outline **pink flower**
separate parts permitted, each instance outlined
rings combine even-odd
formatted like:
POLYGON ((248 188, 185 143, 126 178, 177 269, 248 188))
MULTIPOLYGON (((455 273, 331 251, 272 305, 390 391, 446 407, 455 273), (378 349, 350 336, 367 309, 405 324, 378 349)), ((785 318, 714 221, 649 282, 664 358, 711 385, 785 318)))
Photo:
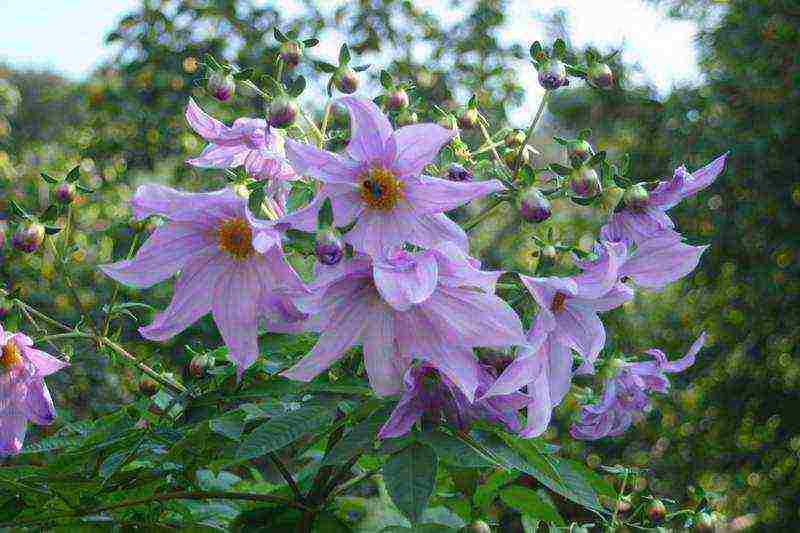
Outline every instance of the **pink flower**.
POLYGON ((144 288, 160 282, 179 272, 172 301, 165 311, 158 314, 150 325, 139 330, 147 339, 161 341, 171 338, 211 311, 240 376, 255 361, 259 354, 257 338, 259 316, 263 318, 268 329, 274 331, 290 331, 301 329, 306 315, 295 308, 289 297, 308 293, 306 287, 285 260, 281 246, 281 234, 272 223, 254 220, 247 211, 246 200, 227 189, 206 193, 187 193, 158 185, 150 184, 139 187, 132 201, 134 214, 138 220, 156 214, 165 217, 167 222, 155 230, 133 259, 100 266, 101 270, 114 279, 129 286, 144 288))
POLYGON ((374 261, 368 256, 360 254, 333 267, 321 267, 314 298, 299 307, 319 314, 321 337, 311 352, 284 374, 291 379, 309 381, 343 356, 351 346, 362 343, 366 368, 372 388, 381 396, 397 394, 403 390, 403 377, 413 358, 418 358, 431 364, 461 389, 470 402, 479 384, 480 366, 471 349, 477 346, 499 347, 524 344, 525 340, 520 321, 510 306, 493 294, 500 272, 480 272, 478 262, 467 256, 453 243, 443 243, 430 250, 413 254, 397 250, 384 259, 374 261))
POLYGON ((476 198, 504 189, 498 180, 478 182, 455 182, 422 174, 423 168, 433 160, 441 147, 452 139, 454 132, 434 124, 415 124, 393 131, 387 117, 369 100, 356 97, 343 97, 336 101, 349 111, 351 123, 351 140, 344 154, 340 155, 320 150, 310 145, 288 140, 286 147, 287 154, 296 171, 319 179, 325 184, 314 201, 307 207, 289 215, 284 220, 299 229, 310 232, 316 229, 318 211, 326 198, 330 198, 336 226, 342 227, 356 221, 354 226, 344 238, 358 251, 377 256, 406 242, 427 248, 443 241, 455 242, 464 252, 468 250, 466 233, 443 214, 476 198))
POLYGON ((297 175, 288 163, 283 153, 282 139, 278 134, 271 131, 264 119, 240 118, 234 121, 233 126, 229 127, 205 113, 191 98, 185 113, 187 121, 194 130, 209 143, 197 158, 190 159, 186 162, 198 167, 223 169, 238 167, 244 165, 249 175, 257 179, 270 179, 277 182, 298 179, 297 175))
POLYGON ((5 331, 0 324, 0 455, 15 455, 21 451, 29 421, 38 425, 50 425, 55 417, 55 409, 48 389, 43 378, 66 367, 68 363, 59 360, 46 353, 33 348, 33 341, 27 336, 21 333, 13 334, 5 331))

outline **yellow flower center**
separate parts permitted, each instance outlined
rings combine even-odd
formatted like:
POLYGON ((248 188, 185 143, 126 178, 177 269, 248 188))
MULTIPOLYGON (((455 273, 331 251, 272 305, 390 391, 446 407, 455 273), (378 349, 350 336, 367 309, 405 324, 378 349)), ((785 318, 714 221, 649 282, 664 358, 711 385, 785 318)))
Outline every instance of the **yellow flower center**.
POLYGON ((563 311, 565 307, 566 294, 558 292, 554 295, 551 306, 551 311, 554 313, 559 313, 563 311))
POLYGON ((362 176, 363 180, 360 187, 359 193, 362 200, 369 208, 387 211, 393 209, 403 196, 403 182, 399 181, 391 171, 381 167, 373 167, 362 176))
POLYGON ((22 363, 22 359, 18 346, 12 341, 8 341, 2 348, 2 353, 0 356, 0 365, 4 370, 8 370, 22 363))
POLYGON ((253 235, 249 224, 243 218, 234 218, 223 221, 218 230, 219 248, 231 255, 234 259, 243 260, 251 256, 255 252, 252 243, 253 235))

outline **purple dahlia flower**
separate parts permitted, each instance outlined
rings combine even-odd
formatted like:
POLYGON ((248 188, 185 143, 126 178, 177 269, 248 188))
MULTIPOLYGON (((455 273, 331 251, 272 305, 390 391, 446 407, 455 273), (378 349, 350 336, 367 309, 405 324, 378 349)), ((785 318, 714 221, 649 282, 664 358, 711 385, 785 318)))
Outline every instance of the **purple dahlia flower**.
MULTIPOLYGON (((471 402, 455 384, 445 375, 438 372, 434 366, 424 363, 408 368, 404 378, 404 390, 401 399, 388 420, 379 433, 379 438, 399 437, 408 433, 415 422, 425 416, 437 419, 443 414, 450 426, 459 431, 467 430, 474 420, 483 420, 502 424, 510 431, 519 431, 520 427, 516 412, 528 403, 527 396, 518 393, 496 396, 488 399, 471 402)), ((495 376, 494 369, 485 365, 479 365, 477 395, 481 395, 493 383, 495 376)))
POLYGON ((281 234, 273 223, 254 220, 246 208, 246 200, 228 189, 205 193, 188 193, 149 183, 138 188, 132 201, 134 215, 138 220, 156 214, 166 218, 167 222, 156 229, 132 259, 100 266, 101 270, 114 279, 129 286, 144 288, 160 282, 179 272, 172 301, 166 310, 158 314, 150 325, 139 330, 147 339, 161 341, 171 338, 211 311, 240 376, 258 357, 257 331, 259 317, 263 318, 268 331, 293 331, 301 329, 306 315, 296 308, 290 298, 308 293, 306 287, 285 260, 281 246, 281 234))
POLYGON ((615 240, 629 240, 638 244, 666 229, 674 229, 674 224, 666 212, 684 199, 711 185, 724 168, 727 154, 723 154, 702 168, 690 173, 682 166, 676 169, 671 180, 659 182, 655 189, 649 192, 648 199, 640 206, 633 207, 625 206, 619 212, 612 214, 610 221, 604 230, 607 234, 616 236, 615 240))
POLYGON ((342 97, 336 101, 348 110, 351 122, 351 138, 344 155, 335 154, 287 139, 286 152, 295 170, 318 179, 325 184, 310 205, 283 219, 298 229, 311 232, 316 230, 318 212, 326 198, 330 198, 336 227, 346 226, 355 220, 355 225, 343 238, 357 250, 376 256, 407 242, 424 247, 430 247, 441 241, 452 241, 465 251, 469 250, 466 233, 443 213, 477 198, 504 189, 498 180, 478 182, 455 182, 422 174, 423 168, 433 160, 441 147, 451 140, 455 132, 434 124, 413 124, 393 131, 388 119, 370 100, 356 97, 342 97))
POLYGON ((649 392, 667 393, 670 383, 666 374, 681 372, 694 364, 696 355, 705 343, 705 332, 695 341, 686 355, 679 360, 670 362, 661 350, 651 349, 644 352, 653 356, 656 360, 643 362, 618 362, 618 368, 615 374, 605 382, 603 395, 599 403, 585 406, 580 410, 580 419, 571 427, 571 435, 575 438, 585 440, 594 440, 608 436, 616 436, 624 433, 637 417, 641 417, 644 411, 650 405, 649 392))
POLYGON ((68 364, 34 348, 32 339, 21 333, 13 334, 4 330, 0 324, 0 456, 18 454, 22 449, 28 422, 40 425, 50 425, 55 417, 55 409, 48 389, 44 381, 45 377, 65 368, 68 364))
POLYGON ((513 309, 493 293, 500 272, 480 272, 480 264, 452 243, 442 243, 431 249, 413 254, 398 249, 384 259, 374 260, 362 253, 335 266, 320 267, 314 296, 299 306, 308 312, 319 314, 321 337, 311 352, 283 374, 292 379, 309 381, 343 356, 351 346, 362 343, 367 373, 372 387, 379 396, 398 394, 403 390, 403 377, 414 357, 430 363, 461 389, 471 402, 480 383, 480 366, 471 349, 476 346, 499 347, 524 344, 525 340, 521 324, 513 309))

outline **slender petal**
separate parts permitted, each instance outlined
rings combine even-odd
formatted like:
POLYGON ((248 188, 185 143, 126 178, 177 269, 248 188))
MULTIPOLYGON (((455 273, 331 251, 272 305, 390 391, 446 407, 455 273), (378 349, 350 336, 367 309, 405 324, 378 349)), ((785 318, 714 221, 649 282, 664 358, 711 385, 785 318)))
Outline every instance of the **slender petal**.
POLYGON ((707 246, 692 246, 681 242, 680 236, 671 230, 667 230, 650 238, 639 245, 634 253, 624 264, 620 270, 620 276, 628 276, 640 287, 655 289, 660 289, 692 272, 696 267, 707 246))
POLYGON ((433 161, 441 148, 455 136, 455 131, 430 123, 416 124, 403 127, 395 131, 391 136, 389 142, 394 143, 395 160, 392 168, 398 176, 416 176, 420 174, 425 166, 433 161))
POLYGON ((424 253, 418 254, 412 259, 406 257, 403 251, 399 255, 386 261, 375 261, 374 266, 374 279, 377 290, 385 301, 398 311, 405 311, 415 305, 422 303, 430 297, 436 289, 438 278, 438 264, 435 256, 431 253, 424 253))
POLYGON ((392 312, 382 304, 371 305, 370 320, 370 326, 364 330, 363 337, 364 361, 371 387, 378 396, 387 396, 397 394, 402 391, 403 375, 406 369, 398 350, 395 340, 394 317, 392 312))
POLYGON ((145 184, 138 187, 131 201, 133 213, 137 220, 141 220, 153 215, 160 215, 170 218, 178 217, 182 212, 191 211, 206 211, 220 209, 234 217, 238 212, 232 210, 231 204, 241 203, 242 199, 237 197, 229 188, 206 193, 188 193, 157 184, 145 184))
POLYGON ((234 268, 227 269, 218 281, 213 291, 212 312, 214 320, 229 350, 229 358, 236 364, 238 377, 257 359, 259 353, 257 337, 257 307, 260 294, 258 278, 254 268, 249 264, 244 263, 234 268))
POLYGON ((404 186, 404 196, 416 214, 431 214, 440 213, 452 210, 473 200, 505 189, 504 185, 499 180, 492 180, 473 182, 457 182, 429 176, 423 175, 418 177, 406 180, 404 186))
POLYGON ((33 364, 36 368, 36 377, 44 377, 52 374, 70 365, 46 353, 28 346, 24 351, 25 355, 33 364))
POLYGON ((386 153, 386 145, 392 134, 392 128, 388 119, 372 101, 362 98, 349 96, 336 99, 336 103, 346 108, 350 117, 351 138, 346 151, 353 159, 364 162, 384 161, 386 153))
POLYGON ((308 144, 302 143, 289 139, 286 143, 286 150, 287 156, 296 172, 314 177, 326 183, 337 184, 357 184, 365 168, 361 162, 322 150, 308 144))
POLYGON ((26 406, 28 410, 28 416, 29 420, 38 425, 50 425, 54 420, 56 415, 54 405, 49 391, 43 380, 32 380, 27 386, 27 391, 26 406))

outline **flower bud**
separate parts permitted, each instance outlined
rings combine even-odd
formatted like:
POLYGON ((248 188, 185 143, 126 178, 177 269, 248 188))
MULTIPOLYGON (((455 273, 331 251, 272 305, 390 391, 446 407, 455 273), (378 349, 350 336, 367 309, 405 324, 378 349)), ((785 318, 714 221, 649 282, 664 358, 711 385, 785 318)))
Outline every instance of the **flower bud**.
POLYGON ((198 354, 192 358, 188 366, 188 374, 195 378, 200 378, 204 377, 208 369, 214 366, 214 358, 204 354, 198 354))
POLYGON ((63 205, 71 204, 76 199, 76 189, 75 184, 65 181, 57 185, 54 191, 55 198, 57 202, 63 205))
POLYGON ((597 87, 605 89, 612 86, 614 79, 612 71, 608 65, 604 63, 596 63, 588 68, 588 78, 591 83, 597 87))
POLYGON ((208 79, 207 87, 208 91, 217 99, 220 101, 227 101, 234 95, 236 86, 232 73, 225 74, 223 71, 214 71, 208 79))
POLYGON ((145 377, 140 380, 138 387, 141 394, 147 397, 151 397, 156 394, 158 390, 158 386, 156 382, 152 379, 148 377, 145 377))
POLYGON ((566 85, 569 83, 567 76, 566 68, 563 62, 558 59, 553 58, 548 60, 540 66, 538 73, 538 80, 541 86, 547 90, 554 90, 566 85))
POLYGON ((621 498, 616 502, 616 509, 617 513, 624 515, 630 511, 632 507, 632 504, 629 497, 625 496, 621 498))
POLYGON ((549 201, 541 192, 537 187, 531 187, 520 195, 518 205, 518 211, 521 218, 526 221, 536 223, 542 222, 550 218, 551 214, 551 205, 549 201))
POLYGON ((588 160, 593 154, 593 150, 590 144, 584 140, 577 140, 573 141, 570 141, 567 147, 567 154, 569 159, 573 166, 579 166, 588 160))
POLYGON ((298 108, 296 102, 291 98, 287 96, 279 96, 272 101, 268 110, 268 119, 269 125, 278 128, 285 128, 293 124, 298 114, 298 108))
POLYGON ((477 109, 472 108, 468 108, 461 114, 457 118, 458 128, 465 130, 469 130, 475 128, 478 124, 478 113, 477 109))
POLYGON ((398 126, 404 126, 412 124, 417 123, 418 119, 418 116, 416 112, 409 111, 408 109, 403 109, 397 117, 397 122, 398 126))
POLYGON ((545 245, 541 250, 541 257, 546 260, 550 262, 554 262, 557 258, 557 252, 556 248, 552 245, 545 245))
POLYGON ((293 68, 298 65, 302 54, 302 49, 297 41, 288 41, 283 43, 282 43, 279 49, 279 56, 280 58, 288 68, 293 68))
POLYGON ((656 523, 660 523, 666 518, 667 510, 663 502, 657 499, 652 501, 649 505, 647 509, 647 515, 651 522, 656 523))
POLYGON ((3 297, 0 297, 0 320, 2 320, 9 315, 12 309, 12 305, 10 301, 3 297))
POLYGON ((604 188, 604 189, 599 202, 600 207, 606 211, 613 211, 617 206, 621 200, 624 193, 623 189, 615 185, 604 188))
POLYGON ((352 69, 348 67, 343 67, 337 71, 333 78, 334 86, 341 92, 345 94, 353 94, 357 89, 359 84, 359 80, 356 72, 352 69))
POLYGON ((396 89, 390 92, 386 95, 386 105, 389 110, 402 110, 409 106, 409 98, 408 94, 404 89, 400 88, 401 89, 396 89))
POLYGON ((589 198, 594 196, 602 191, 602 186, 595 170, 590 167, 582 166, 570 172, 570 187, 574 195, 581 198, 589 198))
POLYGON ((33 253, 40 247, 44 240, 45 236, 45 229, 43 225, 37 222, 31 222, 19 228, 12 236, 12 246, 17 250, 23 253, 33 253))
POLYGON ((640 184, 636 184, 626 189, 623 195, 623 201, 626 206, 632 209, 640 209, 646 207, 649 199, 649 195, 646 189, 640 184))
POLYGON ((484 521, 480 520, 476 520, 464 528, 465 533, 491 533, 491 529, 489 525, 484 521))
POLYGON ((337 231, 332 228, 327 228, 317 233, 315 252, 316 257, 323 265, 330 266, 336 265, 342 259, 344 251, 344 245, 337 231))
POLYGON ((717 524, 717 520, 712 514, 705 512, 700 512, 695 516, 694 521, 693 531, 697 533, 714 533, 717 524))
POLYGON ((518 130, 513 130, 507 134, 504 140, 505 144, 508 148, 518 148, 523 145, 526 139, 525 132, 518 130))
POLYGON ((461 182, 467 182, 473 180, 474 176, 468 169, 461 165, 457 163, 451 163, 448 168, 447 173, 447 177, 450 181, 461 182))

